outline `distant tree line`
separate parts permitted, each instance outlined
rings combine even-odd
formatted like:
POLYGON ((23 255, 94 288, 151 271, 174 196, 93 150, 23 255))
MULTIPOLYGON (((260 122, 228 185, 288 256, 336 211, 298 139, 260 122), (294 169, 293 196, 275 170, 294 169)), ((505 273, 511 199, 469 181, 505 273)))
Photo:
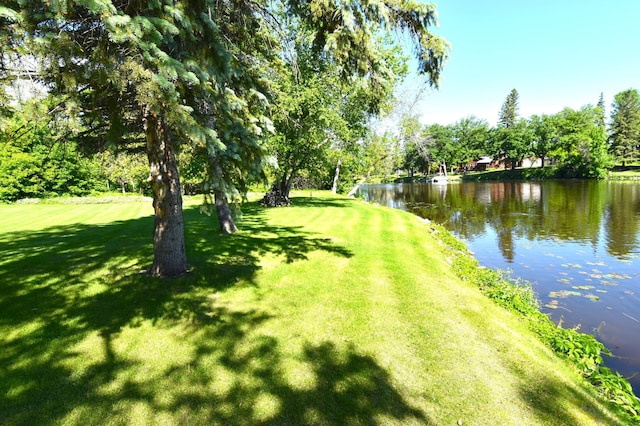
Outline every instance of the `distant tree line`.
POLYGON ((473 116, 464 118, 451 125, 434 125, 420 126, 418 116, 405 116, 401 122, 399 136, 403 149, 403 161, 397 165, 411 173, 418 171, 428 173, 437 164, 445 162, 450 168, 464 170, 481 157, 491 157, 495 163, 507 169, 522 166, 525 159, 535 159, 541 167, 554 166, 556 177, 605 177, 608 170, 615 165, 640 164, 640 101, 637 89, 629 89, 615 95, 609 121, 606 120, 605 107, 602 95, 596 106, 587 105, 577 110, 566 108, 555 114, 534 115, 528 118, 521 118, 518 114, 518 92, 514 89, 508 95, 500 111, 497 125, 491 128, 486 121, 473 116))

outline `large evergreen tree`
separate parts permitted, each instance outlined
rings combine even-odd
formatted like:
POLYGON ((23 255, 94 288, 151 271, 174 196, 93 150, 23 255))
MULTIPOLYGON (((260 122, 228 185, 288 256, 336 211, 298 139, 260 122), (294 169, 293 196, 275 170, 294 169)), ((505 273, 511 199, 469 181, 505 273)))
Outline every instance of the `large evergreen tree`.
POLYGON ((499 114, 498 127, 495 133, 495 140, 496 146, 495 152, 500 159, 506 164, 510 164, 513 170, 530 150, 530 144, 531 140, 526 121, 518 119, 519 99, 519 95, 515 87, 508 95, 500 110, 499 114))
POLYGON ((501 127, 505 128, 509 128, 515 125, 518 117, 519 103, 519 95, 515 87, 508 95, 500 110, 498 123, 501 127))
POLYGON ((23 49, 22 54, 40 57, 38 74, 53 92, 65 97, 65 103, 79 105, 87 124, 94 128, 96 142, 119 142, 131 135, 146 145, 150 171, 149 181, 154 195, 155 222, 154 231, 154 258, 150 273, 161 276, 175 276, 187 271, 187 262, 184 243, 181 188, 176 158, 181 143, 205 146, 211 155, 246 160, 258 147, 254 135, 260 133, 266 122, 249 106, 260 102, 255 75, 254 51, 267 48, 258 44, 234 45, 227 40, 259 40, 261 32, 249 34, 257 20, 251 3, 240 3, 231 8, 222 2, 132 2, 122 3, 83 1, 58 3, 28 0, 13 7, 21 12, 21 27, 27 37, 16 49, 23 49))
POLYGON ((629 89, 615 95, 612 107, 610 127, 610 151, 614 156, 616 161, 621 162, 624 167, 629 159, 637 159, 640 153, 640 96, 638 90, 634 89, 629 89))
MULTIPOLYGON (((218 204, 224 206, 226 196, 247 178, 260 173, 264 150, 261 142, 270 125, 266 115, 268 85, 264 78, 269 59, 279 51, 279 40, 274 38, 272 4, 261 0, 220 1, 208 0, 184 1, 169 0, 128 2, 81 0, 57 2, 38 0, 9 0, 0 10, 3 40, 1 57, 14 52, 39 58, 39 76, 52 92, 65 97, 65 102, 76 105, 93 130, 90 134, 96 144, 133 139, 145 143, 150 169, 150 183, 155 199, 154 258, 150 273, 159 276, 177 276, 187 271, 183 224, 181 186, 176 157, 182 144, 197 148, 207 157, 209 183, 218 204)), ((400 28, 412 34, 420 67, 435 84, 438 80, 448 45, 428 31, 435 21, 435 6, 415 1, 308 2, 284 1, 282 6, 311 28, 315 48, 334 55, 343 78, 356 74, 376 77, 378 63, 373 39, 379 32, 400 28)))
POLYGON ((597 106, 600 110, 600 114, 597 121, 598 126, 605 128, 606 126, 606 110, 604 98, 604 94, 602 93, 601 93, 598 101, 597 106))

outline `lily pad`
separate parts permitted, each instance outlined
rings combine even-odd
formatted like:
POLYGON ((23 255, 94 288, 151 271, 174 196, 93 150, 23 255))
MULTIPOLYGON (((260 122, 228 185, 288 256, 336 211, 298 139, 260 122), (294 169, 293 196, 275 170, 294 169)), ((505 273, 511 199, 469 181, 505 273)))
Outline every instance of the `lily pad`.
POLYGON ((546 304, 545 303, 545 307, 546 307, 550 309, 558 309, 558 302, 557 300, 553 300, 546 304))
POLYGON ((581 293, 576 291, 569 291, 561 290, 559 291, 553 291, 549 293, 549 297, 556 298, 566 298, 570 296, 581 296, 581 293))
POLYGON ((595 288, 595 286, 592 286, 583 285, 579 286, 572 286, 572 288, 579 290, 589 290, 595 288))

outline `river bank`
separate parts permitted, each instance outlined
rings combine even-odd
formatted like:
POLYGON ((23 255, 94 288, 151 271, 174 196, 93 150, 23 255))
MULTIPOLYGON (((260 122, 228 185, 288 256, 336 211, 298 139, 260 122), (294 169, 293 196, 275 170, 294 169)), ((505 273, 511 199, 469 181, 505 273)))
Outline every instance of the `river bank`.
MULTIPOLYGON (((508 169, 492 169, 485 171, 474 171, 461 174, 451 172, 448 176, 448 181, 534 181, 554 179, 566 179, 567 177, 562 175, 558 175, 556 170, 552 167, 525 167, 512 170, 508 169)), ((612 169, 608 172, 606 180, 623 180, 636 181, 640 180, 640 167, 636 166, 632 166, 624 167, 620 166, 612 169)), ((426 182, 430 178, 428 175, 416 174, 412 176, 391 177, 389 176, 379 177, 373 177, 367 182, 371 184, 386 183, 415 183, 426 182)))
POLYGON ((521 317, 496 305, 479 291, 476 284, 460 279, 452 269, 452 256, 442 242, 443 233, 410 214, 314 191, 313 197, 293 197, 293 208, 264 210, 252 203, 244 207, 240 233, 225 239, 212 232, 213 224, 199 213, 197 202, 187 201, 185 216, 188 256, 193 271, 178 280, 161 281, 136 273, 149 261, 149 231, 154 221, 148 203, 97 205, 0 205, 0 272, 4 278, 0 300, 0 372, 0 424, 93 424, 116 423, 215 424, 359 424, 628 424, 605 403, 570 364, 550 352, 521 317))

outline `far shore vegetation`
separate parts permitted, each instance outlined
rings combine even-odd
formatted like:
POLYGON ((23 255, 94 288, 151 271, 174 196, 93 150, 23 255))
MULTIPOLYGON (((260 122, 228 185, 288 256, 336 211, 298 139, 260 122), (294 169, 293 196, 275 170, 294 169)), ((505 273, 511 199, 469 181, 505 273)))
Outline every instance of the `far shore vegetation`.
MULTIPOLYGON (((448 180, 452 182, 461 181, 529 181, 559 179, 567 179, 562 171, 553 166, 546 166, 545 168, 537 167, 520 167, 513 169, 505 169, 504 167, 494 168, 483 171, 472 171, 461 173, 452 172, 448 174, 448 180)), ((422 183, 427 182, 436 174, 429 174, 415 173, 412 177, 405 174, 395 175, 371 176, 368 182, 374 184, 385 183, 422 183)), ((640 181, 640 165, 623 166, 614 167, 608 171, 605 180, 617 180, 640 181)))

